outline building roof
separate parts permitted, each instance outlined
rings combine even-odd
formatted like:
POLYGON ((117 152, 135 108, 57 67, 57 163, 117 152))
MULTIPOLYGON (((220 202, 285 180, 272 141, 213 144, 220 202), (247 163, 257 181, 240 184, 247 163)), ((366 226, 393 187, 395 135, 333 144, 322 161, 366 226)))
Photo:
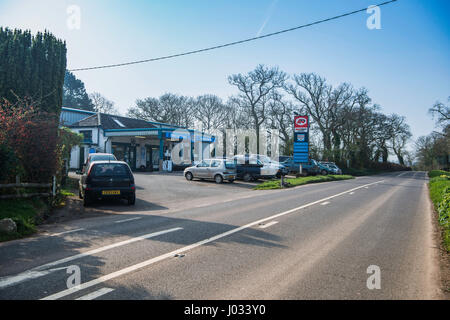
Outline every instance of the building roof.
POLYGON ((99 113, 101 114, 95 114, 76 122, 68 127, 95 127, 101 125, 103 129, 107 130, 116 129, 124 129, 122 130, 131 129, 157 128, 157 126, 148 122, 144 120, 136 119, 121 116, 99 113))

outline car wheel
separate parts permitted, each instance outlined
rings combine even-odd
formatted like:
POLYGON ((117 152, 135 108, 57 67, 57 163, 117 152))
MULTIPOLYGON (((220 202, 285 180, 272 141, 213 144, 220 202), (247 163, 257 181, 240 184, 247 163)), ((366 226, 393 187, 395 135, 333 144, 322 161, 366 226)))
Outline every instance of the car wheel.
POLYGON ((247 173, 243 176, 244 181, 246 182, 250 182, 252 179, 253 178, 251 174, 247 173))
POLYGON ((326 170, 322 170, 321 173, 323 175, 327 175, 327 171, 326 170))
POLYGON ((193 174, 191 172, 187 172, 185 176, 185 177, 188 181, 192 181, 193 179, 193 174))
POLYGON ((214 178, 215 182, 218 184, 224 183, 223 182, 223 177, 221 175, 217 174, 214 178))
POLYGON ((84 198, 83 204, 85 207, 89 206, 92 202, 91 198, 85 193, 84 197, 83 200, 84 198))
POLYGON ((136 198, 135 194, 131 196, 128 198, 128 205, 135 205, 136 198))

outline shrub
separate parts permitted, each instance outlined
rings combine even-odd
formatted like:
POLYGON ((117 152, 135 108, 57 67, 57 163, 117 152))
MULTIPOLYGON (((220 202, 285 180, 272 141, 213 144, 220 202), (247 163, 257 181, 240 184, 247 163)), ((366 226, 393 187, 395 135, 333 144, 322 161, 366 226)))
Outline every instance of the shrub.
POLYGON ((0 137, 0 145, 3 145, 3 155, 7 160, 5 166, 11 168, 17 165, 23 172, 23 179, 29 182, 49 182, 52 175, 56 173, 57 159, 58 119, 55 114, 44 112, 35 108, 31 101, 21 99, 20 103, 13 105, 6 101, 0 104, 0 127, 2 134, 0 137))
POLYGON ((450 176, 450 172, 445 171, 441 170, 433 170, 428 172, 428 176, 431 178, 434 178, 440 176, 450 176))

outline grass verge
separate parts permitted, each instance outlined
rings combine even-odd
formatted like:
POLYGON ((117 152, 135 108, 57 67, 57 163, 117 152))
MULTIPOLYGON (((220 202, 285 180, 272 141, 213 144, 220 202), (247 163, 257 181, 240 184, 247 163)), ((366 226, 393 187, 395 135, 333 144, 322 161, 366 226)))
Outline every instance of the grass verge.
POLYGON ((6 241, 24 237, 32 234, 36 232, 36 224, 42 219, 43 213, 48 209, 48 205, 44 200, 37 198, 30 199, 16 199, 0 200, 0 220, 6 218, 10 218, 17 224, 17 232, 8 234, 0 233, 0 241, 6 241))
POLYGON ((450 250, 450 173, 445 171, 433 170, 428 173, 430 179, 429 183, 430 197, 438 214, 439 223, 442 228, 443 242, 448 253, 450 250))
POLYGON ((78 185, 78 180, 68 177, 58 194, 51 200, 42 198, 20 199, 16 199, 0 200, 0 220, 6 218, 10 218, 17 224, 17 232, 8 234, 2 233, 0 231, 0 242, 5 241, 22 238, 30 235, 36 232, 36 226, 44 221, 53 208, 57 208, 65 206, 67 197, 74 196, 77 191, 78 185))
MULTIPOLYGON (((284 186, 288 188, 293 187, 306 184, 315 183, 344 180, 353 179, 355 178, 350 175, 328 175, 324 176, 313 176, 285 179, 286 185, 284 186)), ((281 184, 279 179, 275 180, 272 180, 264 182, 254 187, 254 190, 262 190, 281 189, 281 184)))

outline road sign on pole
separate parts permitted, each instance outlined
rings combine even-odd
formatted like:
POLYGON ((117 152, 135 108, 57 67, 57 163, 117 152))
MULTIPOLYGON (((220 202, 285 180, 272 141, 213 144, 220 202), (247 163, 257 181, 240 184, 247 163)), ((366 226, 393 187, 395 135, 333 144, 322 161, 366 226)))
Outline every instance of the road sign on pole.
POLYGON ((293 152, 294 156, 293 157, 294 163, 309 163, 309 116, 305 115, 299 115, 294 117, 294 145, 293 152))

